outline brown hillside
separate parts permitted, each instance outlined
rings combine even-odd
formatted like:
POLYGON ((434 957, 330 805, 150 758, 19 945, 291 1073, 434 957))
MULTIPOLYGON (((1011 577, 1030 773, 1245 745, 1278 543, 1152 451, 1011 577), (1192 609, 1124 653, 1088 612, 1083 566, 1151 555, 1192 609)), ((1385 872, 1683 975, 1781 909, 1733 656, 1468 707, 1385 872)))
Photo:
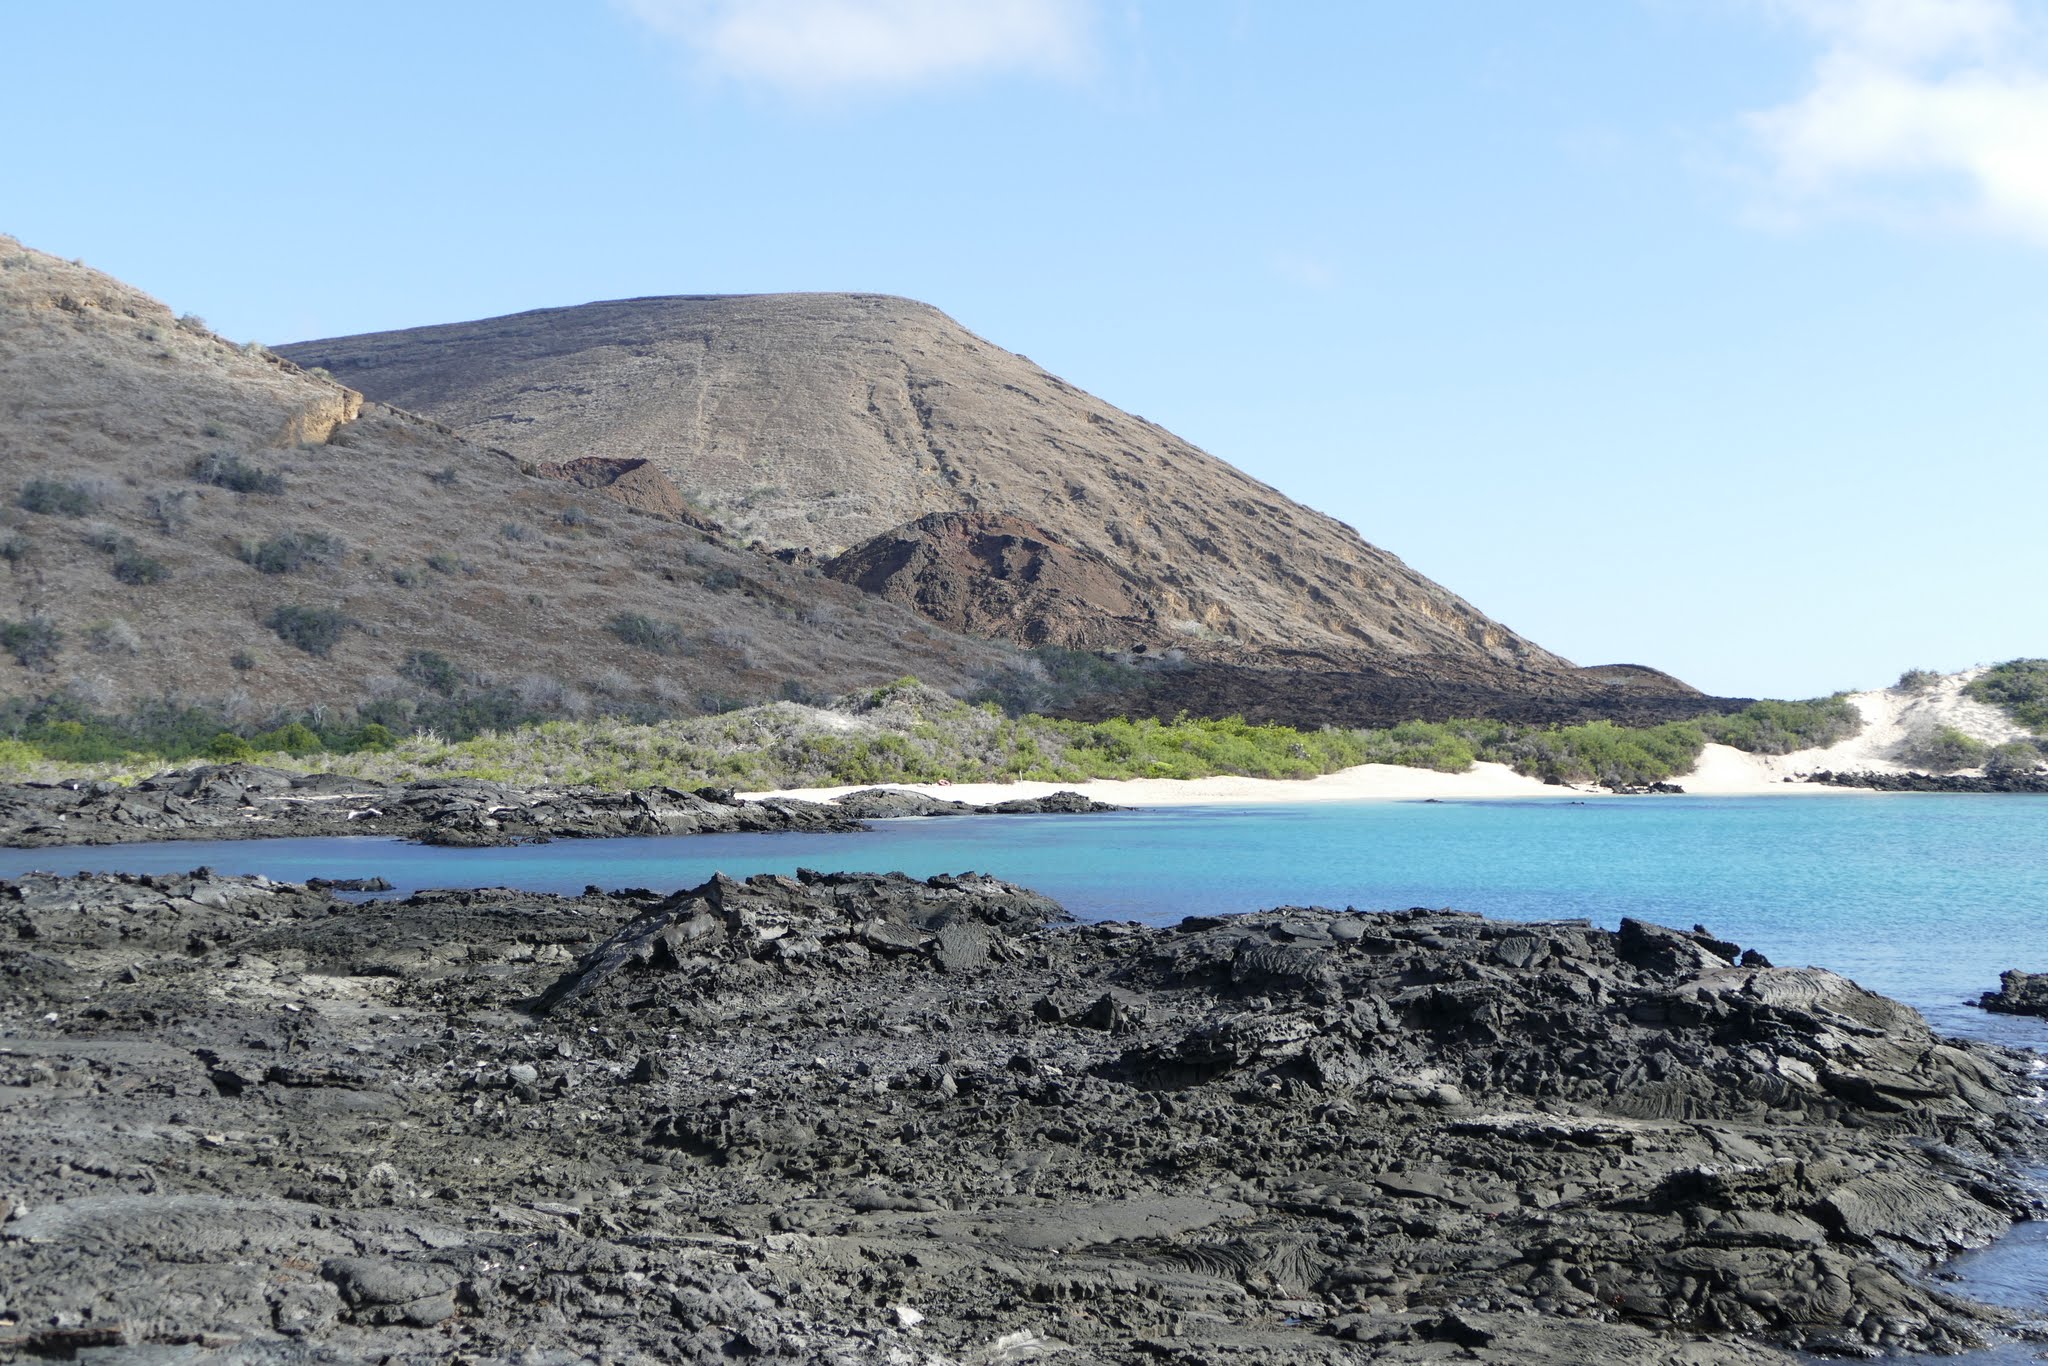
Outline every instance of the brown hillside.
POLYGON ((68 691, 98 709, 163 697, 221 700, 255 718, 281 708, 336 707, 419 689, 404 667, 413 651, 434 650, 472 683, 511 689, 542 707, 571 713, 590 703, 688 712, 717 697, 767 697, 788 679, 833 690, 915 673, 942 686, 962 686, 1004 656, 1000 649, 948 635, 908 611, 808 570, 728 547, 702 531, 623 507, 619 499, 686 522, 695 514, 655 470, 584 471, 597 487, 531 473, 532 466, 261 351, 238 348, 121 282, 0 238, 0 646, 0 698, 68 691), (267 625, 283 607, 337 613, 346 623, 324 656, 296 647, 267 625), (627 612, 654 622, 653 649, 631 645, 607 624, 627 612), (272 490, 235 491, 236 468, 277 477, 272 490))
POLYGON ((1326 516, 1302 506, 1162 429, 1087 394, 921 304, 882 295, 820 294, 636 299, 293 345, 282 350, 382 400, 431 414, 466 434, 539 462, 594 456, 649 459, 737 536, 839 558, 838 569, 947 625, 1015 640, 1180 647, 1199 656, 1254 663, 1293 650, 1353 663, 1433 659, 1500 669, 1505 687, 1524 671, 1548 676, 1570 667, 1326 516), (1017 539, 998 549, 971 526, 1000 526, 1017 539), (933 513, 994 521, 931 521, 933 513), (971 565, 1013 572, 977 577, 971 565))

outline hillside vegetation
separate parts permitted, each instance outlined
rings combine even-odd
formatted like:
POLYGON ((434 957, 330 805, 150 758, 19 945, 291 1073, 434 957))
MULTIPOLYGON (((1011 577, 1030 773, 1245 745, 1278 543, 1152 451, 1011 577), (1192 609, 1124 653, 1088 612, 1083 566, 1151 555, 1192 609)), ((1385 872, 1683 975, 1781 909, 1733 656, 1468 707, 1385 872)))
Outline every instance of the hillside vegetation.
POLYGON ((1964 687, 1967 696, 1999 707, 2017 723, 2039 736, 2048 737, 2048 658, 2023 658, 2006 662, 1989 669, 1964 687))
POLYGON ((1015 652, 942 632, 914 612, 679 522, 635 510, 600 489, 553 477, 251 346, 237 346, 116 279, 0 238, 0 699, 70 698, 82 711, 122 715, 162 698, 207 699, 240 721, 289 714, 368 712, 395 731, 447 726, 457 697, 483 725, 597 714, 686 715, 772 697, 793 680, 831 694, 911 673, 962 689, 1015 652), (444 662, 438 690, 421 691, 411 661, 436 651, 444 662))
POLYGON ((1226 774, 1278 779, 1311 777, 1370 762, 1457 772, 1489 760, 1550 782, 1639 785, 1689 772, 1710 739, 1765 754, 1826 744, 1844 735, 1856 712, 1840 698, 1758 703, 1735 714, 1633 729, 1604 721, 1538 728, 1493 720, 1406 723, 1386 729, 1305 729, 1225 719, 1075 721, 1006 713, 996 702, 968 703, 908 679, 846 694, 821 706, 785 700, 680 720, 640 723, 619 719, 556 721, 489 731, 456 741, 422 729, 404 737, 373 718, 323 725, 312 717, 245 734, 223 729, 202 709, 164 710, 119 722, 79 715, 41 714, 16 704, 0 714, 0 774, 43 777, 78 773, 129 779, 177 762, 245 760, 386 779, 462 776, 528 784, 591 784, 608 787, 715 784, 747 789, 899 782, 1193 778, 1226 774))

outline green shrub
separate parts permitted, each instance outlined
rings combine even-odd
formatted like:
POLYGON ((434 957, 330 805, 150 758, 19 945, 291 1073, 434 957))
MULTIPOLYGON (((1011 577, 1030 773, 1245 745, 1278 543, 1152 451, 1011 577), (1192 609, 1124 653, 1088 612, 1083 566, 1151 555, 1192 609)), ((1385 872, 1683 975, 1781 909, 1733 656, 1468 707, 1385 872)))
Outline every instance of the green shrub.
POLYGON ((453 554, 444 552, 436 552, 428 556, 425 561, 426 566, 432 571, 446 575, 467 574, 474 572, 472 564, 453 554))
POLYGON ((1860 711, 1842 693, 1830 697, 1799 701, 1762 700, 1734 714, 1701 719, 1699 726, 1708 739, 1752 753, 1774 755, 1833 745, 1860 732, 1864 723, 1860 711))
POLYGON ((160 771, 168 764, 200 759, 223 761, 249 758, 262 751, 298 754, 312 767, 332 767, 331 756, 386 750, 397 742, 389 729, 360 716, 341 726, 310 718, 272 719, 270 731, 252 735, 219 710, 167 699, 142 703, 122 716, 94 714, 72 697, 62 693, 44 697, 0 699, 0 735, 9 735, 34 765, 119 765, 137 776, 160 771))
POLYGON ((445 656, 433 650, 417 650, 410 653, 398 669, 399 675, 421 687, 445 697, 453 695, 462 684, 461 673, 455 664, 445 656))
POLYGON ((323 657, 328 655, 343 633, 353 623, 342 611, 332 608, 287 605, 279 607, 263 623, 285 642, 314 656, 323 657))
POLYGON ((679 623, 655 619, 634 612, 619 612, 607 620, 606 626, 618 639, 631 646, 657 654, 672 655, 687 653, 689 648, 688 635, 679 623))
POLYGON ((193 494, 192 490, 179 489, 152 494, 145 497, 145 511, 159 532, 168 536, 181 535, 189 522, 189 505, 193 494))
POLYGON ((32 550, 32 541, 26 536, 17 532, 0 534, 0 560, 3 560, 12 568, 28 557, 32 550))
POLYGON ((1952 726, 1943 726, 1909 737, 1896 752, 1897 761, 1934 773, 1945 773, 1982 764, 1989 752, 1989 746, 1952 726))
POLYGON ((204 751, 205 757, 221 762, 245 761, 255 757, 257 750, 246 739, 229 732, 220 732, 209 741, 204 751))
MULTIPOLYGON (((390 729, 379 723, 372 722, 360 726, 349 746, 349 751, 384 751, 396 747, 397 738, 390 729)), ((330 740, 330 749, 335 747, 330 740)))
POLYGON ((248 672, 257 667, 259 661, 255 655, 246 649, 238 649, 229 655, 229 662, 232 667, 239 672, 248 672))
POLYGON ((1451 773, 1468 771, 1492 741, 1497 740, 1502 728, 1497 724, 1466 722, 1435 723, 1415 721, 1387 729, 1363 732, 1363 762, 1425 768, 1451 773))
POLYGON ((113 576, 122 583, 135 586, 159 584, 171 577, 168 567, 158 559, 131 549, 120 555, 112 565, 113 576))
POLYGON ((271 731, 250 736, 247 742, 250 748, 258 752, 284 752, 297 756, 322 752, 326 748, 322 738, 303 722, 294 721, 271 731))
POLYGON ((1997 665, 1969 683, 1963 690, 1967 696, 2000 707, 2016 722, 2039 735, 2048 736, 2048 658, 2022 658, 1997 665))
POLYGON ((104 524, 96 524, 88 527, 81 539, 88 547, 102 553, 113 554, 128 548, 132 543, 115 528, 104 524))
POLYGON ((96 491, 86 483, 45 478, 35 478, 23 485, 16 498, 16 505, 31 513, 77 517, 86 515, 98 509, 100 501, 96 491))
POLYGON ((87 647, 96 653, 133 655, 139 652, 142 644, 141 637, 132 625, 124 619, 114 618, 93 623, 86 631, 87 647))
POLYGON ((1941 675, 1935 671, 1918 668, 1911 668, 1903 671, 1894 687, 1896 691, 1912 694, 1923 693, 1932 689, 1940 681, 1941 675))
POLYGON ((277 494, 283 492, 286 484, 283 476, 248 462, 231 453, 216 452, 196 460, 191 471, 193 478, 199 482, 246 494, 277 494))
POLYGON ((2029 775, 2036 771, 2044 761, 2041 749, 2030 741, 2016 740, 1995 746, 1984 759, 1982 766, 1987 777, 2005 778, 2029 775))
POLYGON ((61 646, 62 632, 54 625, 39 616, 17 622, 0 622, 0 648, 10 654, 21 667, 33 669, 45 667, 55 660, 61 646))
POLYGON ((1690 722, 1673 722, 1650 728, 1626 728, 1602 720, 1578 725, 1504 736, 1482 757, 1503 760, 1523 774, 1554 783, 1595 782, 1608 785, 1642 785, 1665 780, 1692 770, 1706 741, 1700 727, 1690 722))
POLYGON ((309 566, 334 564, 343 557, 346 548, 339 539, 323 532, 287 531, 254 543, 244 542, 237 549, 238 557, 259 571, 268 574, 285 574, 297 572, 309 566))

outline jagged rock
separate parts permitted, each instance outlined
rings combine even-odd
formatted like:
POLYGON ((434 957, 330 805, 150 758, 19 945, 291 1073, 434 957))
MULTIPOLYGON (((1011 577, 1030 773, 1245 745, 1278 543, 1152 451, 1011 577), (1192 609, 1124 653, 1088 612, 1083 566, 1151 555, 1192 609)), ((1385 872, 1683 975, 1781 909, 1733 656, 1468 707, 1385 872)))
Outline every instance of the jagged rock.
POLYGON ((2012 773, 1993 775, 1859 772, 1838 772, 1823 770, 1804 775, 1803 781, 1817 784, 1896 792, 1974 793, 2048 793, 2048 772, 2012 773))
MULTIPOLYGON (((469 779, 434 779, 394 785, 330 774, 297 774, 244 763, 168 771, 124 788, 108 783, 17 784, 0 786, 0 845, 23 847, 147 840, 294 837, 329 834, 394 835, 437 846, 488 847, 539 839, 779 831, 847 832, 863 829, 860 818, 918 814, 1091 813, 1117 809, 1070 792, 986 806, 939 802, 913 794, 873 789, 827 804, 780 798, 744 802, 725 789, 707 788, 691 792, 660 786, 624 791, 584 787, 528 789, 469 779)), ((326 883, 330 890, 386 890, 369 883, 326 883)))
POLYGON ((2048 973, 2035 974, 2009 969, 2001 974, 2001 986, 1997 991, 1983 993, 1976 1003, 1982 1008, 1993 1012, 2023 1015, 2048 1016, 2048 973))
POLYGON ((867 1361, 892 1351, 958 1361, 1016 1360, 1053 1347, 1124 1366, 1157 1359, 1442 1361, 1760 1366, 1791 1348, 1847 1353, 1967 1347, 2003 1317, 1929 1285, 1919 1270, 2033 1212, 2024 1173, 2044 1150, 2028 1055, 1936 1038, 1917 1014, 1825 971, 1752 965, 1705 930, 1497 922, 1451 912, 1340 913, 1297 907, 1157 927, 1074 924, 1042 896, 988 878, 815 873, 568 897, 479 888, 347 904, 322 889, 202 871, 30 878, 0 884, 0 934, 63 972, 23 971, 0 996, 0 1206, 0 1353, 59 1355, 98 1345, 156 1352, 219 1341, 252 1358, 417 1358, 867 1361))

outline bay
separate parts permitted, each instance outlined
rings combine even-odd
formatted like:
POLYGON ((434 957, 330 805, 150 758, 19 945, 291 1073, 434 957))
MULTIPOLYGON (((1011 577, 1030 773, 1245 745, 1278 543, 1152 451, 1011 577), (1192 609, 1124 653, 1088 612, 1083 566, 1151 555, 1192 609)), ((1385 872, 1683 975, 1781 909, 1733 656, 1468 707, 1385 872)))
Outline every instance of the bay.
MULTIPOLYGON (((1189 914, 1225 914, 1287 904, 1384 909, 1447 907, 1516 919, 1584 918, 1610 928, 1629 915, 1686 928, 1700 923, 1785 965, 1819 964, 1917 1007, 1942 1031, 2048 1052, 2048 1021, 1991 1015, 1969 1004, 2009 967, 2048 971, 2048 798, 1919 794, 1271 805, 1138 810, 1091 816, 948 817, 877 822, 871 832, 570 840, 495 849, 434 848, 375 838, 187 842, 0 851, 0 878, 38 870, 177 872, 197 866, 292 880, 383 876, 402 894, 428 887, 504 886, 575 894, 586 886, 670 889, 695 885, 719 871, 735 876, 803 869, 993 874, 1049 893, 1080 918, 1172 923, 1189 914)), ((2048 1234, 2037 1224, 1950 1264, 1948 1288, 2037 1315, 2048 1300, 2048 1234)), ((1984 1366, 2035 1359, 2035 1347, 2013 1342, 1954 1359, 1984 1366)))
POLYGON ((870 833, 744 835, 559 841, 498 849, 444 849, 369 838, 199 842, 0 851, 0 877, 31 869, 176 871, 198 866, 288 879, 384 876, 402 893, 426 887, 495 885, 573 893, 588 885, 669 889, 695 885, 719 870, 735 876, 802 869, 992 874, 1045 891, 1082 918, 1160 922, 1288 904, 1385 909, 1441 906, 1518 919, 1586 918, 1612 928, 1625 914, 1686 928, 1698 923, 1784 964, 1820 964, 1924 1010, 1939 1029, 2023 1046, 2048 1048, 2048 1023, 1991 1016, 1967 1004, 2011 967, 2048 971, 2048 797, 1923 795, 1325 803, 1157 809, 1089 816, 939 817, 878 822, 870 833))

